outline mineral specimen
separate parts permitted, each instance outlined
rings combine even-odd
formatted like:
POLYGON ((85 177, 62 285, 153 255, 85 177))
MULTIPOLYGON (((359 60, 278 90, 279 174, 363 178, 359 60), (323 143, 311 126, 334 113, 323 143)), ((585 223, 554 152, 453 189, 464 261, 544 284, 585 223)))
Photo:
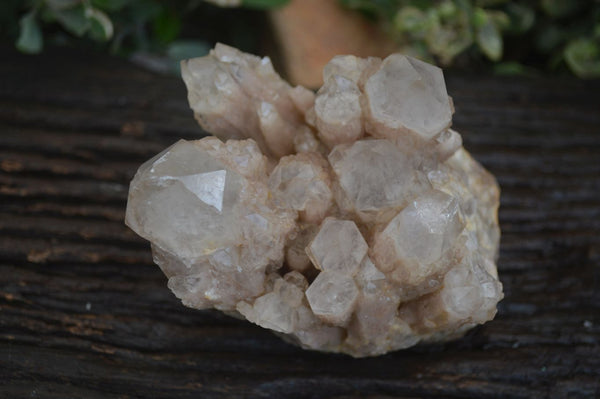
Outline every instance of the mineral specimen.
POLYGON ((208 56, 181 63, 191 106, 200 125, 217 136, 194 141, 179 141, 141 166, 131 184, 125 222, 137 233, 151 242, 155 261, 169 279, 168 285, 184 305, 199 309, 215 308, 265 327, 306 348, 350 354, 357 357, 378 355, 424 342, 448 340, 461 336, 465 331, 494 317, 497 303, 503 296, 495 265, 499 240, 497 213, 500 192, 494 178, 463 149, 460 135, 450 128, 453 109, 440 68, 396 53, 385 59, 336 56, 324 69, 324 85, 316 94, 302 87, 292 87, 275 74, 269 59, 256 57, 220 44, 208 56))

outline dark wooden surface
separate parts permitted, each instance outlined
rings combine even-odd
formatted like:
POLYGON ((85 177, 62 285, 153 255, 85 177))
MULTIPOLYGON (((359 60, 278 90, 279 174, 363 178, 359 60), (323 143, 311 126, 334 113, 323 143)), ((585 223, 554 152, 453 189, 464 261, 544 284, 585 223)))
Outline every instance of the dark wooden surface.
POLYGON ((122 224, 129 181, 140 163, 180 137, 191 138, 202 136, 187 106, 184 87, 179 79, 155 76, 119 60, 67 50, 51 50, 43 57, 24 57, 3 48, 0 75, 0 398, 9 398, 387 398, 449 397, 454 398, 600 398, 600 94, 600 83, 551 78, 530 80, 448 74, 448 88, 456 103, 455 127, 462 132, 467 149, 497 176, 502 189, 501 224, 503 234, 499 270, 506 294, 496 319, 452 343, 420 347, 363 360, 299 350, 256 326, 209 311, 185 309, 167 289, 165 277, 152 263, 148 245, 122 224))

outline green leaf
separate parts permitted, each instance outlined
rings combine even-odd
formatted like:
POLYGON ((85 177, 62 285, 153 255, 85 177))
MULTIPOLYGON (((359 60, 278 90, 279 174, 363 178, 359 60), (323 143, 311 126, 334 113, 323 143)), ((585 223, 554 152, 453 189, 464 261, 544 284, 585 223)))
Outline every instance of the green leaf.
POLYGON ((34 13, 30 12, 22 17, 19 22, 20 28, 20 32, 16 44, 17 49, 22 52, 32 54, 39 53, 43 46, 43 39, 42 34, 34 13))
POLYGON ((441 2, 435 9, 437 13, 440 18, 455 18, 457 15, 458 9, 455 4, 451 1, 446 0, 446 1, 441 2))
POLYGON ((97 9, 91 8, 86 10, 86 15, 90 22, 90 28, 89 33, 93 40, 100 41, 106 41, 112 38, 114 29, 111 21, 107 15, 103 12, 97 9))
POLYGON ((202 41, 192 40, 180 40, 172 42, 168 47, 167 50, 167 56, 172 59, 176 61, 180 61, 186 59, 203 56, 209 53, 210 47, 208 43, 202 41))
POLYGON ((85 8, 83 4, 80 4, 75 7, 61 10, 55 10, 54 17, 68 32, 80 37, 84 35, 90 29, 90 22, 86 14, 85 8))
POLYGON ((517 62, 501 62, 494 65, 493 68, 494 73, 498 75, 517 76, 515 75, 526 76, 533 76, 537 74, 537 71, 534 69, 517 62))
POLYGON ((600 42, 588 39, 578 38, 568 43, 564 52, 564 58, 571 70, 580 78, 596 78, 600 77, 600 42))
POLYGON ((242 4, 244 7, 261 9, 265 9, 276 8, 286 5, 290 0, 242 0, 242 4))
POLYGON ((419 9, 411 6, 407 6, 399 10, 394 19, 394 26, 398 31, 402 32, 406 32, 410 33, 415 34, 425 31, 427 28, 427 17, 425 13, 419 9))
POLYGON ((486 13, 499 30, 502 31, 506 30, 510 25, 510 19, 508 15, 503 11, 491 10, 486 10, 486 13))
POLYGON ((476 8, 472 16, 472 21, 475 28, 479 28, 486 24, 487 23, 489 18, 488 17, 484 9, 480 8, 476 8))
POLYGON ((153 24, 153 30, 158 42, 163 45, 172 42, 178 36, 181 29, 181 21, 179 17, 171 10, 165 9, 154 19, 153 24))
POLYGON ((475 9, 476 31, 476 41, 479 47, 488 58, 493 61, 498 61, 502 56, 502 52, 503 44, 502 37, 498 28, 489 14, 482 9, 475 9))
POLYGON ((431 53, 438 57, 441 63, 445 65, 450 64, 454 57, 467 49, 473 42, 472 31, 470 25, 470 8, 461 3, 455 10, 455 15, 451 18, 441 18, 437 9, 430 9, 427 13, 429 19, 427 33, 425 37, 425 41, 431 53))
POLYGON ((510 20, 510 24, 508 27, 508 32, 515 34, 521 34, 529 30, 533 25, 535 21, 535 14, 534 10, 526 5, 513 2, 506 5, 506 12, 510 20))
POLYGON ((170 72, 176 75, 180 75, 180 61, 183 60, 206 55, 210 50, 210 46, 207 42, 192 40, 179 40, 171 43, 167 49, 167 56, 170 60, 169 67, 170 72))

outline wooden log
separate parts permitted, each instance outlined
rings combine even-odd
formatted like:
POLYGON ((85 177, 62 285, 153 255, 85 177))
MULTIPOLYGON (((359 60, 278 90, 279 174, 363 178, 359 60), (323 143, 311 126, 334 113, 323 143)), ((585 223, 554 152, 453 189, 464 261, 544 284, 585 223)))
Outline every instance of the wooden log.
POLYGON ((203 136, 187 105, 185 90, 179 79, 153 75, 116 59, 69 50, 51 50, 41 57, 21 56, 6 48, 2 52, 0 96, 0 398, 250 398, 412 398, 435 397, 472 398, 599 398, 600 392, 600 81, 583 82, 568 78, 504 78, 447 74, 448 88, 456 103, 455 128, 463 134, 466 148, 496 175, 502 188, 501 225, 503 233, 499 268, 506 295, 496 319, 452 343, 417 347, 376 358, 362 359, 305 351, 289 345, 262 328, 213 312, 185 309, 167 289, 164 275, 152 263, 148 244, 124 226, 123 219, 129 181, 140 163, 181 137, 190 139, 203 136))

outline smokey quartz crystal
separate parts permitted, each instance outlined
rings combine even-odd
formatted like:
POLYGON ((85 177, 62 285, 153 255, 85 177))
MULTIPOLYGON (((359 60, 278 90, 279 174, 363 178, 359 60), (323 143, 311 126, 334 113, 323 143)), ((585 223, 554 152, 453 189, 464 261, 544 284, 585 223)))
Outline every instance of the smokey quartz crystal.
POLYGON ((194 141, 181 140, 142 165, 131 183, 125 223, 152 244, 153 258, 168 278, 168 286, 184 305, 199 309, 215 308, 262 326, 307 349, 346 353, 356 357, 373 356, 421 343, 458 338, 475 325, 491 320, 503 295, 496 268, 500 232, 497 219, 499 188, 494 178, 463 149, 460 134, 450 128, 453 110, 440 68, 397 53, 385 59, 337 56, 324 69, 324 85, 316 94, 302 86, 292 87, 278 76, 268 58, 259 58, 218 43, 208 56, 182 62, 182 70, 191 108, 202 128, 216 136, 194 141))

